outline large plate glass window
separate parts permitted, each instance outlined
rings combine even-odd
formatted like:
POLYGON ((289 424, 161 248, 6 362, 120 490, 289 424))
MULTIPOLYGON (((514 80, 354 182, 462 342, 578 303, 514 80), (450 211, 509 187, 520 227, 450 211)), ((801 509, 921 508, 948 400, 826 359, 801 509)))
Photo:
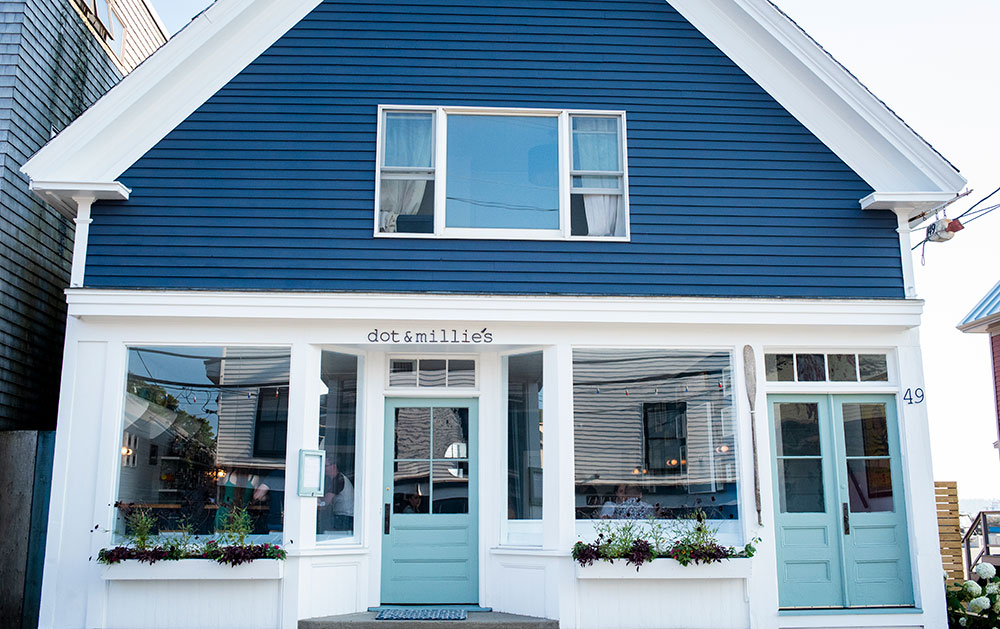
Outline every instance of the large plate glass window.
POLYGON ((713 352, 636 349, 575 349, 573 355, 576 519, 619 519, 686 518, 702 510, 709 519, 738 519, 736 445, 730 354, 721 350, 713 352))
POLYGON ((324 391, 320 397, 319 422, 319 447, 326 452, 326 464, 323 496, 318 500, 317 519, 317 542, 352 537, 355 530, 355 511, 357 476, 356 450, 359 360, 357 356, 324 350, 321 355, 321 380, 324 391))
POLYGON ((238 520, 250 521, 253 542, 280 542, 282 533, 290 353, 287 348, 253 347, 135 347, 128 349, 128 371, 125 387, 121 465, 117 498, 118 516, 115 533, 127 534, 131 514, 143 512, 154 518, 156 534, 169 535, 186 531, 193 535, 210 536, 230 530, 238 520))
POLYGON ((543 439, 542 410, 543 378, 543 353, 539 352, 507 356, 507 397, 508 431, 507 456, 508 463, 507 482, 507 514, 509 520, 538 520, 542 519, 543 439))
POLYGON ((534 110, 418 108, 382 108, 380 115, 380 154, 376 234, 425 234, 448 237, 553 239, 568 238, 628 238, 624 131, 624 114, 617 112, 582 112, 559 110, 534 110))

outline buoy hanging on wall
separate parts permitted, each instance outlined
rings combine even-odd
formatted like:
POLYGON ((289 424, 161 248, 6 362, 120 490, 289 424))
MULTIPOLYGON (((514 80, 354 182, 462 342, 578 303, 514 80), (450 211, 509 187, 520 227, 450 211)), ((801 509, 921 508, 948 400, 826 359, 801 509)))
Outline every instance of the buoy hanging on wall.
POLYGON ((942 242, 947 241, 953 238, 955 233, 965 228, 958 219, 949 219, 945 218, 932 222, 927 228, 927 234, 926 239, 931 242, 942 242))

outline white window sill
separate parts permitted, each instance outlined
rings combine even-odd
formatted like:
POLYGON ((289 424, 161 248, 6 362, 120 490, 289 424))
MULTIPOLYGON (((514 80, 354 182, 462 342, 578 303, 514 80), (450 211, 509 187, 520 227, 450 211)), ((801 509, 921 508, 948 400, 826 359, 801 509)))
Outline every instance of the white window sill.
POLYGON ((171 561, 159 561, 151 565, 134 560, 128 560, 116 564, 104 566, 102 575, 105 580, 114 581, 127 581, 138 580, 149 581, 172 580, 277 580, 282 578, 284 561, 273 559, 258 559, 248 563, 233 566, 206 559, 184 559, 171 561))
POLYGON ((547 230, 491 230, 476 230, 446 231, 442 234, 426 233, 384 232, 375 232, 373 237, 380 238, 428 239, 443 240, 496 240, 507 241, 526 240, 580 242, 630 242, 630 236, 567 236, 547 230))
POLYGON ((599 561, 590 566, 576 565, 576 579, 627 579, 650 580, 687 579, 750 579, 752 570, 752 558, 736 558, 710 564, 692 564, 683 566, 675 560, 667 558, 661 558, 642 564, 637 571, 636 566, 627 564, 624 559, 615 560, 614 564, 603 561, 599 561))

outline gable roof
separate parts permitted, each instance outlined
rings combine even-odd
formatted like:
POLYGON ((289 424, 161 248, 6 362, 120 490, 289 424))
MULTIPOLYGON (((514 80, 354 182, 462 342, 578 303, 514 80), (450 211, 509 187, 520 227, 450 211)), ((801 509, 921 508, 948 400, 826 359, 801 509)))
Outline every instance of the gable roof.
MULTIPOLYGON (((876 191, 861 201, 862 207, 905 210, 915 215, 953 198, 965 186, 965 180, 952 166, 768 0, 670 0, 670 4, 857 173, 876 191)), ((70 217, 77 211, 75 199, 89 190, 122 189, 117 198, 127 198, 127 190, 116 181, 120 175, 318 5, 322 0, 218 0, 29 160, 21 169, 32 179, 32 188, 70 217)))
POLYGON ((1000 324, 1000 282, 998 282, 965 317, 957 327, 964 332, 986 332, 988 327, 994 324, 1000 324))

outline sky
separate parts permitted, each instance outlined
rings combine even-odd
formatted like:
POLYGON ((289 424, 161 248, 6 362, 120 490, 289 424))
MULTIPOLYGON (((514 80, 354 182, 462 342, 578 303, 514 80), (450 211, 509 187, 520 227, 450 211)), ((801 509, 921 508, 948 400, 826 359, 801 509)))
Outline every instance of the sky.
MULTIPOLYGON (((776 0, 777 4, 875 94, 961 171, 973 192, 947 210, 953 217, 1000 186, 1000 50, 994 34, 1000 21, 1000 0, 776 0)), ((927 244, 923 266, 919 248, 914 255, 918 294, 926 303, 921 332, 935 480, 958 480, 961 498, 1000 498, 1000 457, 992 444, 998 439, 987 336, 958 333, 955 326, 1000 278, 1000 209, 970 224, 950 242, 927 244)), ((158 12, 172 34, 211 2, 207 0, 153 0, 158 12)), ((914 233, 914 243, 923 237, 914 233)), ((1000 192, 992 201, 1000 202, 1000 192)))

